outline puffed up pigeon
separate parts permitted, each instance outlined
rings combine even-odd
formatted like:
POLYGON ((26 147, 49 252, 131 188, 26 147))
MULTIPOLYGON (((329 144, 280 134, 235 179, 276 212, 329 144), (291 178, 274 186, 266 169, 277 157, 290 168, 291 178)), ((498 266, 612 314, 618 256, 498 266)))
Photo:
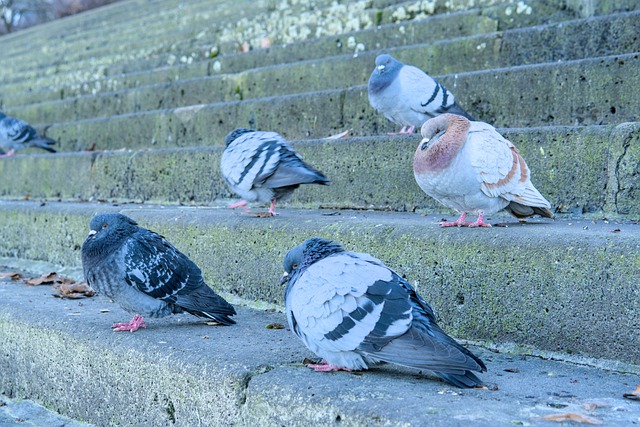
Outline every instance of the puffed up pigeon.
POLYGON ((311 183, 325 185, 331 182, 324 174, 305 163, 299 154, 292 149, 278 133, 257 131, 243 128, 237 128, 225 137, 225 149, 221 158, 221 170, 223 177, 230 188, 245 200, 232 204, 229 208, 241 207, 247 212, 247 201, 271 202, 268 215, 275 215, 275 206, 277 201, 290 197, 299 185, 311 183))
POLYGON ((39 135, 34 128, 24 121, 8 116, 0 111, 0 149, 2 153, 0 157, 7 157, 11 156, 18 150, 27 147, 34 147, 43 149, 53 153, 57 152, 50 145, 55 144, 56 140, 39 135))
POLYGON ((419 369, 428 369, 449 383, 461 387, 474 387, 482 383, 472 371, 483 372, 487 369, 481 360, 446 334, 437 324, 433 310, 420 296, 408 282, 380 261, 368 254, 348 252, 338 243, 314 236, 286 253, 283 263, 285 273, 281 282, 286 283, 285 300, 288 321, 291 329, 311 351, 324 359, 322 363, 308 366, 318 371, 351 370, 367 369, 369 364, 382 361, 419 369))
POLYGON ((236 322, 229 317, 236 313, 234 307, 213 291, 204 281, 200 270, 191 260, 172 245, 162 236, 152 231, 138 226, 136 222, 127 216, 116 213, 108 213, 95 216, 90 222, 90 232, 82 247, 82 261, 85 278, 91 287, 117 302, 127 311, 136 314, 131 322, 113 324, 114 331, 135 331, 141 327, 146 327, 142 316, 161 317, 185 311, 199 317, 208 318, 225 325, 230 325, 236 322))
POLYGON ((403 127, 398 134, 412 134, 415 128, 419 128, 428 119, 447 112, 461 115, 473 120, 470 115, 457 104, 452 93, 419 68, 402 63, 388 54, 382 54, 377 57, 375 62, 376 66, 372 73, 368 83, 368 95, 371 106, 380 113, 384 114, 386 118, 403 127))
POLYGON ((443 114, 427 121, 421 128, 423 138, 415 151, 413 168, 416 181, 424 192, 446 206, 454 209, 461 213, 459 218, 454 222, 442 222, 441 226, 491 227, 483 219, 483 215, 494 213, 503 209, 520 219, 538 214, 544 217, 552 218, 551 205, 532 184, 530 178, 530 170, 516 147, 496 131, 494 127, 483 122, 472 122, 461 116, 450 114, 443 114), (464 221, 468 212, 478 213, 477 221, 470 223, 464 221))

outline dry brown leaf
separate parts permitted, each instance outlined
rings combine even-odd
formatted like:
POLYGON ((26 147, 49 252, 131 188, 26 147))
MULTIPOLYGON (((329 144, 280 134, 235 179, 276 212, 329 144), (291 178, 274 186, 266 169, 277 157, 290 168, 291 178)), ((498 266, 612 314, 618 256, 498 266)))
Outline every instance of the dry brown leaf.
POLYGON ((537 418, 533 419, 541 420, 557 422, 561 422, 570 421, 579 423, 597 425, 602 424, 602 421, 599 419, 583 415, 576 413, 572 413, 568 413, 552 414, 537 418))
POLYGON ((347 130, 341 133, 332 135, 323 139, 327 140, 338 139, 342 138, 346 138, 350 136, 351 129, 347 129, 347 130))
POLYGON ((57 298, 76 299, 91 297, 95 295, 95 291, 85 282, 76 282, 71 279, 62 276, 63 281, 58 283, 54 284, 54 289, 57 293, 52 295, 57 298))
POLYGON ((636 389, 632 392, 623 394, 623 397, 633 400, 640 400, 640 385, 636 385, 636 389))
POLYGON ((37 286, 45 284, 46 285, 53 285, 58 278, 57 272, 51 272, 41 275, 40 277, 28 279, 25 283, 31 286, 37 286))
POLYGON ((251 47, 249 43, 246 41, 245 41, 240 44, 240 50, 242 53, 246 53, 250 51, 251 47))
POLYGON ((14 272, 8 272, 4 273, 0 273, 0 279, 10 278, 13 281, 17 281, 22 279, 22 275, 20 273, 14 272))

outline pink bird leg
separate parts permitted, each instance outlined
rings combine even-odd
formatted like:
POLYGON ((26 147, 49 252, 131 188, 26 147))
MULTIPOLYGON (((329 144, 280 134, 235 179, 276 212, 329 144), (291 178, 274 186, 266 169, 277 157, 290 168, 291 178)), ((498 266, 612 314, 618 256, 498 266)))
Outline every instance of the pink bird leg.
POLYGON ((242 208, 245 213, 250 213, 250 210, 246 207, 247 203, 247 201, 243 200, 236 203, 232 204, 227 207, 230 209, 234 209, 240 207, 242 208))
POLYGON ((467 214, 466 212, 462 212, 461 214, 455 222, 449 222, 445 221, 440 223, 441 228, 442 227, 462 227, 467 226, 471 223, 465 222, 465 219, 467 214))
POLYGON ((467 226, 472 228, 475 227, 491 227, 491 225, 485 222, 484 222, 482 213, 479 213, 478 217, 476 221, 471 223, 468 223, 467 226))
POLYGON ((276 199, 272 199, 271 202, 270 208, 268 212, 273 216, 277 215, 275 211, 276 199))
POLYGON ((319 364, 311 364, 305 365, 309 368, 314 369, 315 372, 329 372, 344 371, 351 372, 351 370, 347 368, 336 366, 329 363, 324 359, 321 360, 323 361, 319 364))
POLYGON ((0 158, 4 158, 9 157, 15 154, 15 150, 13 149, 11 149, 5 154, 0 155, 0 158))
POLYGON ((408 126, 403 126, 399 132, 395 133, 388 133, 388 135, 409 135, 413 133, 415 128, 415 126, 411 126, 407 127, 408 126))
POLYGON ((142 316, 136 314, 130 322, 125 322, 113 324, 112 327, 114 331, 127 331, 134 332, 141 328, 146 328, 146 324, 143 320, 142 316))

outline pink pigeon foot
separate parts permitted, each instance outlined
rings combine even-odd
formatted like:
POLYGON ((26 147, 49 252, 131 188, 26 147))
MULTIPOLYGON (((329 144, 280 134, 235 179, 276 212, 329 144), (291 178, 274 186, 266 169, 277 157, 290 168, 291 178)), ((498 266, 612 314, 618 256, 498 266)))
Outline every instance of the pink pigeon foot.
POLYGON ((135 315, 130 322, 125 322, 113 324, 112 327, 114 331, 127 331, 134 332, 141 328, 146 328, 146 324, 143 320, 143 317, 140 315, 135 315))
POLYGON ((325 360, 323 359, 321 363, 319 364, 311 364, 305 365, 309 368, 314 369, 315 372, 331 372, 344 371, 351 372, 351 370, 347 368, 336 366, 329 363, 325 360))
POLYGON ((468 223, 467 226, 472 228, 475 227, 492 227, 491 225, 483 221, 483 214, 480 213, 476 221, 471 223, 468 223))
POLYGON ((227 207, 230 209, 234 209, 240 207, 242 208, 245 213, 250 213, 250 210, 246 207, 247 203, 247 201, 243 200, 236 203, 232 204, 227 207))
POLYGON ((4 158, 9 157, 15 154, 15 150, 13 149, 12 149, 7 152, 7 153, 0 155, 0 158, 4 158))
POLYGON ((409 135, 413 133, 415 128, 415 126, 408 126, 410 127, 404 126, 399 132, 395 133, 388 133, 388 135, 409 135))
POLYGON ((464 221, 467 215, 464 211, 458 218, 457 220, 453 222, 449 222, 445 221, 440 223, 440 227, 461 227, 468 226, 471 224, 470 223, 464 221))
POLYGON ((274 198, 271 202, 270 208, 268 212, 273 216, 278 215, 275 211, 276 200, 274 198))

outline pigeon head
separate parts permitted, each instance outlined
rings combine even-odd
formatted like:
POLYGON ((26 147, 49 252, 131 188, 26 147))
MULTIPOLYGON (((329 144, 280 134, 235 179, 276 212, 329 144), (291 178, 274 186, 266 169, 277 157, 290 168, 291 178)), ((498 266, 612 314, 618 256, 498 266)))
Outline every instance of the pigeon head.
POLYGON ((314 237, 306 240, 301 244, 290 250, 285 256, 283 262, 284 274, 281 283, 283 284, 287 282, 294 271, 301 271, 315 262, 322 259, 339 252, 344 252, 344 248, 339 244, 330 240, 318 237, 314 237))
POLYGON ((376 66, 371 75, 369 82, 369 91, 376 93, 384 89, 391 84, 391 83, 397 76, 400 70, 404 65, 402 62, 398 61, 389 54, 382 54, 377 57, 375 62, 376 66))
POLYGON ((126 238, 136 232, 139 228, 134 220, 124 215, 117 213, 108 213, 95 216, 90 222, 90 231, 82 247, 83 256, 94 256, 108 253, 114 248, 119 247, 126 238))
POLYGON ((231 132, 226 136, 224 141, 225 143, 225 147, 227 147, 235 140, 242 135, 247 133, 256 132, 255 130, 243 128, 237 128, 231 132))
POLYGON ((447 113, 435 117, 425 122, 420 130, 423 137, 414 155, 414 172, 419 174, 429 171, 438 171, 447 167, 466 141, 471 123, 468 119, 462 116, 447 113))

